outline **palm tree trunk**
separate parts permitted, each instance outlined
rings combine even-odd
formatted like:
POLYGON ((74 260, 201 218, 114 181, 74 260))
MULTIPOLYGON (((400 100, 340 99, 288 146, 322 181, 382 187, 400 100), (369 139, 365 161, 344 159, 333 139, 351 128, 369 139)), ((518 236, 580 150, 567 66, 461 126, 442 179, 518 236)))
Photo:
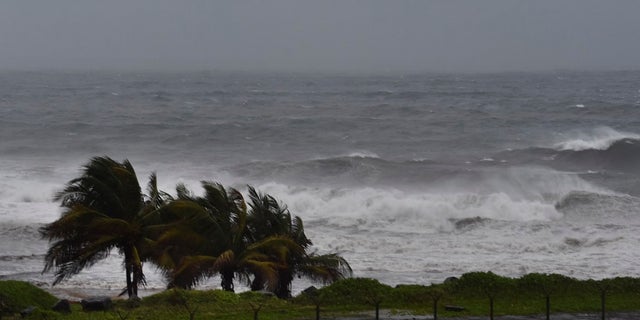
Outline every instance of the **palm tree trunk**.
MULTIPOLYGON (((129 296, 129 298, 136 297, 138 297, 138 283, 140 283, 140 276, 137 271, 136 273, 135 271, 133 272, 132 291, 132 295, 129 296)), ((133 267, 134 271, 138 267, 133 267)))
POLYGON ((128 297, 131 297, 133 292, 132 291, 132 286, 131 271, 131 267, 129 264, 125 263, 126 282, 126 286, 128 297))
POLYGON ((143 275, 142 266, 137 251, 135 247, 129 247, 124 249, 124 260, 126 276, 127 286, 127 290, 128 298, 137 297, 138 295, 138 286, 143 280, 143 275))
POLYGON ((132 266, 132 275, 133 273, 132 282, 132 294, 133 294, 130 298, 134 297, 138 298, 138 292, 139 284, 144 284, 144 277, 142 269, 142 265, 139 261, 135 261, 137 262, 132 266))
POLYGON ((223 290, 231 292, 234 292, 234 286, 233 281, 234 277, 234 273, 231 269, 231 271, 227 270, 224 270, 220 272, 221 278, 221 286, 223 290))
POLYGON ((291 297, 291 284, 293 280, 293 274, 288 270, 284 270, 279 272, 278 285, 275 293, 277 297, 282 299, 286 299, 291 297))
POLYGON ((253 280, 251 283, 251 287, 250 287, 252 291, 259 291, 264 289, 264 282, 260 276, 259 275, 255 275, 253 280))

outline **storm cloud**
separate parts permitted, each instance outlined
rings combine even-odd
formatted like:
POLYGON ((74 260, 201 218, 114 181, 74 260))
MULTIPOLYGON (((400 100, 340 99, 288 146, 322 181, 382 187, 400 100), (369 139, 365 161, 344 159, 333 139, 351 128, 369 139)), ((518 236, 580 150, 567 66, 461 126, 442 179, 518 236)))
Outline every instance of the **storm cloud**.
POLYGON ((72 0, 42 1, 6 0, 0 4, 0 69, 80 69, 223 70, 389 72, 452 72, 531 71, 564 69, 599 70, 640 69, 640 1, 630 0, 606 1, 580 0, 541 1, 495 0, 473 1, 311 1, 277 0, 273 1, 141 0, 90 1, 72 0))

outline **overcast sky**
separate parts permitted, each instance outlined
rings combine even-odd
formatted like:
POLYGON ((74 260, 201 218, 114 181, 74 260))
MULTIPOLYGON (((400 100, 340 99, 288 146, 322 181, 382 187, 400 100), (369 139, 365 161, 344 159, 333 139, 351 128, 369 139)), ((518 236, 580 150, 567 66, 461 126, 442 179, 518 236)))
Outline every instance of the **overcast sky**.
POLYGON ((565 69, 640 69, 640 0, 514 0, 370 1, 326 0, 309 1, 293 0, 228 1, 196 0, 53 0, 1 0, 0 5, 0 69, 192 69, 381 72, 410 72, 435 71, 439 72, 528 71, 565 69))

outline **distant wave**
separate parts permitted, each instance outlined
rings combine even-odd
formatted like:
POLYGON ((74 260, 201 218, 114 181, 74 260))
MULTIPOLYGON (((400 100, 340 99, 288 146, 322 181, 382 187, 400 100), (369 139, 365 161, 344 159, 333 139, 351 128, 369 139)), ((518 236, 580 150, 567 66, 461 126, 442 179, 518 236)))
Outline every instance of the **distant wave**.
POLYGON ((428 95, 429 93, 425 91, 405 91, 383 90, 378 90, 374 91, 370 91, 362 93, 362 96, 370 98, 380 98, 407 99, 419 99, 424 97, 428 95))
POLYGON ((375 153, 367 151, 357 151, 350 153, 345 157, 356 158, 380 158, 380 156, 375 153))
POLYGON ((588 149, 577 151, 563 151, 558 155, 557 159, 562 161, 582 163, 586 165, 601 167, 611 169, 636 169, 640 167, 640 139, 624 138, 611 142, 607 148, 603 149, 588 149))
POLYGON ((474 227, 482 225, 490 221, 490 219, 477 216, 475 217, 459 219, 450 219, 450 220, 454 225, 456 229, 467 229, 474 228, 474 227))
POLYGON ((624 217, 628 215, 635 215, 640 205, 640 198, 623 194, 590 192, 584 191, 575 191, 567 194, 555 204, 555 208, 559 211, 577 218, 582 219, 593 217, 602 218, 602 215, 614 217, 624 217))
POLYGON ((612 141, 605 149, 559 150, 548 148, 532 148, 501 153, 499 156, 514 164, 535 164, 549 166, 573 171, 606 169, 615 171, 640 169, 640 139, 623 138, 623 139, 612 141))
POLYGON ((45 256, 44 254, 32 254, 28 255, 0 255, 0 261, 13 261, 32 260, 43 260, 45 256))
POLYGON ((25 225, 14 223, 0 223, 0 236, 15 237, 21 236, 26 237, 40 238, 39 235, 38 228, 44 224, 37 223, 33 223, 30 225, 25 225))
POLYGON ((394 94, 394 91, 390 90, 379 90, 375 91, 371 91, 363 93, 364 96, 367 97, 382 97, 389 96, 394 94))
POLYGON ((449 179, 461 174, 469 174, 465 168, 429 160, 402 160, 398 161, 383 159, 373 152, 360 151, 334 157, 316 158, 298 161, 257 161, 224 168, 233 175, 242 177, 249 180, 268 181, 278 181, 299 182, 303 181, 307 184, 326 184, 334 186, 360 185, 365 184, 370 186, 379 185, 397 185, 410 186, 416 184, 430 183, 449 179))
POLYGON ((620 237, 606 238, 598 237, 594 239, 586 238, 580 238, 566 237, 563 242, 566 247, 574 249, 580 247, 588 248, 591 247, 603 247, 611 243, 614 243, 624 239, 624 237, 620 237))
POLYGON ((227 169, 235 175, 239 175, 254 180, 270 180, 274 179, 281 180, 296 180, 299 178, 303 178, 312 183, 341 180, 346 181, 370 181, 379 175, 382 169, 391 163, 387 161, 379 158, 376 155, 367 153, 354 153, 347 156, 342 156, 326 158, 321 158, 299 161, 290 162, 286 161, 279 162, 271 161, 259 161, 238 165, 229 168, 227 169))
POLYGON ((577 137, 555 144, 554 148, 561 151, 572 151, 595 150, 605 150, 610 148, 617 142, 625 140, 640 140, 640 135, 634 133, 620 132, 608 127, 598 127, 591 132, 583 133, 576 133, 577 137))
POLYGON ((640 135, 627 134, 622 136, 622 138, 612 140, 603 138, 598 140, 594 140, 589 144, 585 141, 578 142, 573 140, 563 145, 566 147, 573 144, 574 148, 566 148, 562 147, 554 148, 535 147, 517 150, 512 150, 498 153, 495 158, 503 159, 511 164, 515 165, 532 164, 552 167, 558 169, 567 170, 576 172, 581 171, 605 170, 618 171, 631 171, 640 170, 640 135))

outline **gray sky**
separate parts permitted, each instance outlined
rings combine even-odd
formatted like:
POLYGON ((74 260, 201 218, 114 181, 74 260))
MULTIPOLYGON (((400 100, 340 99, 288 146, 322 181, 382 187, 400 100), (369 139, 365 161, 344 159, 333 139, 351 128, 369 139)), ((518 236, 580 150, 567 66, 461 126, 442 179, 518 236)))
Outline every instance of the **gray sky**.
POLYGON ((324 0, 311 1, 293 0, 218 1, 204 0, 53 0, 1 0, 0 5, 0 69, 170 69, 277 70, 286 71, 411 72, 434 71, 442 72, 527 71, 563 69, 640 69, 640 0, 476 0, 408 1, 396 0, 378 1, 324 0))

